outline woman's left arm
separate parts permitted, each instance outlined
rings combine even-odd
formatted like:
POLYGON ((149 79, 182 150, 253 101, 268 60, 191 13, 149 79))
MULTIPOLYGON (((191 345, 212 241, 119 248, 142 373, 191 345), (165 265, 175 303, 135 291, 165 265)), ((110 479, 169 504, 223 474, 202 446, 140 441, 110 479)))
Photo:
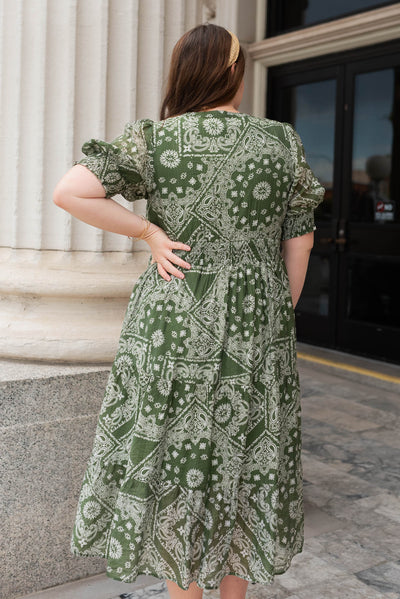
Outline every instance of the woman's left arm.
MULTIPOLYGON (((97 176, 84 166, 77 164, 70 169, 61 179, 56 186, 53 195, 54 203, 68 212, 73 216, 92 226, 122 235, 137 237, 142 234, 145 224, 141 217, 134 214, 115 201, 106 197, 105 190, 97 176)), ((153 262, 157 262, 159 274, 166 280, 170 280, 169 273, 184 279, 183 273, 172 265, 172 262, 186 268, 191 268, 189 264, 172 252, 172 249, 181 249, 190 250, 189 246, 181 242, 172 241, 162 229, 152 222, 144 239, 149 244, 153 257, 153 262)))
POLYGON ((293 307, 295 308, 302 292, 307 272, 310 255, 314 242, 314 231, 309 233, 282 241, 282 249, 281 254, 286 266, 292 298, 293 307))

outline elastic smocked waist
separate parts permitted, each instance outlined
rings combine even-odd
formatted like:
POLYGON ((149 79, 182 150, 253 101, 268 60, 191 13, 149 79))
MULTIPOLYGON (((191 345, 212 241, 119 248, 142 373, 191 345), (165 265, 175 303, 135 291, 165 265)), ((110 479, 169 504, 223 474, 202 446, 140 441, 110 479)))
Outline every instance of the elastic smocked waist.
POLYGON ((264 237, 248 239, 225 239, 211 240, 206 242, 189 244, 192 250, 188 251, 174 248, 173 252, 188 262, 193 267, 204 268, 213 270, 230 265, 236 266, 245 265, 265 264, 271 261, 279 254, 280 248, 280 243, 278 238, 268 239, 264 237))

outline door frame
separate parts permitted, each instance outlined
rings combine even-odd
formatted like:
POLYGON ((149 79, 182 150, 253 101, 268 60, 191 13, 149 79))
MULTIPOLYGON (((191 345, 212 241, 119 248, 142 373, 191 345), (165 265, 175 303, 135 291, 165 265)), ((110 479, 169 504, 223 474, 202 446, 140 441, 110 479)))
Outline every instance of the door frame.
MULTIPOLYGON (((388 68, 400 63, 400 40, 397 40, 295 62, 270 68, 268 74, 267 99, 267 117, 283 120, 283 89, 289 86, 336 78, 336 113, 334 151, 333 196, 331 227, 322 221, 318 221, 315 236, 314 254, 330 257, 329 316, 325 317, 316 315, 296 313, 296 324, 299 338, 307 342, 365 355, 365 342, 373 336, 376 354, 370 351, 366 355, 390 361, 393 357, 387 355, 387 342, 394 347, 399 344, 400 333, 393 328, 345 319, 346 300, 348 291, 347 265, 353 254, 337 251, 335 246, 331 248, 324 247, 320 240, 329 238, 338 239, 339 217, 349 225, 349 218, 352 169, 354 93, 354 82, 357 74, 388 68)), ((394 359, 400 362, 400 348, 394 359)), ((400 238, 400 223, 394 225, 399 231, 400 238)))
MULTIPOLYGON (((343 294, 339 294, 338 309, 338 317, 341 324, 338 328, 337 343, 342 348, 362 353, 366 345, 372 343, 376 352, 374 357, 400 363, 400 330, 386 325, 348 319, 346 315, 346 302, 349 280, 346 276, 349 271, 348 263, 355 257, 368 258, 378 261, 400 263, 400 241, 397 255, 387 254, 385 246, 385 238, 392 239, 396 237, 400 240, 400 221, 392 224, 385 224, 382 231, 375 228, 374 232, 381 241, 377 239, 381 252, 369 253, 364 250, 360 252, 351 248, 341 258, 345 263, 341 265, 340 272, 341 279, 337 284, 343 288, 343 294), (392 348, 392 352, 388 353, 388 348, 392 348)), ((384 45, 386 52, 369 53, 365 56, 362 52, 361 57, 355 58, 346 64, 344 95, 344 102, 349 106, 344 115, 343 160, 342 214, 348 225, 350 231, 359 228, 372 229, 374 225, 359 223, 354 223, 350 220, 352 171, 352 160, 354 127, 355 79, 357 75, 400 66, 400 41, 384 45)))

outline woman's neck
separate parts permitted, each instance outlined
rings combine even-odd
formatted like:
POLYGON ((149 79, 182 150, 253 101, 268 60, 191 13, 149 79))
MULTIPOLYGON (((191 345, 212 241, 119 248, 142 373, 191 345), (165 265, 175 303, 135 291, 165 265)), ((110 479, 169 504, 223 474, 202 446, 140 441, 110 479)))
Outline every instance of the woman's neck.
POLYGON ((223 110, 231 112, 236 112, 234 113, 240 112, 232 105, 220 105, 222 106, 218 106, 203 110, 202 112, 217 110, 223 110))

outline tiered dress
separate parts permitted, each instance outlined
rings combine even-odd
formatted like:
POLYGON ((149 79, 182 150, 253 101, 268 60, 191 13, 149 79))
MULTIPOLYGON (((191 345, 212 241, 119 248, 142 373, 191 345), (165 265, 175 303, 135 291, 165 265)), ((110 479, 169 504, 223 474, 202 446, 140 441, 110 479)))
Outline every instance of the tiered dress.
POLYGON ((206 112, 191 112, 161 121, 143 119, 127 124, 122 135, 111 142, 93 139, 84 144, 82 163, 101 180, 108 198, 120 193, 129 201, 147 197, 146 218, 163 228, 171 239, 188 243, 192 251, 173 250, 192 265, 183 278, 162 279, 152 260, 134 285, 124 319, 117 353, 109 377, 100 411, 92 450, 83 480, 71 542, 71 553, 81 556, 107 557, 107 576, 132 583, 140 573, 171 580, 185 590, 193 580, 202 588, 218 588, 224 575, 233 574, 253 583, 271 584, 274 575, 286 572, 294 555, 302 551, 304 527, 301 450, 301 412, 294 315, 286 268, 280 253, 280 242, 315 230, 314 211, 323 198, 324 190, 306 162, 301 140, 291 125, 242 113, 214 110, 206 112))

